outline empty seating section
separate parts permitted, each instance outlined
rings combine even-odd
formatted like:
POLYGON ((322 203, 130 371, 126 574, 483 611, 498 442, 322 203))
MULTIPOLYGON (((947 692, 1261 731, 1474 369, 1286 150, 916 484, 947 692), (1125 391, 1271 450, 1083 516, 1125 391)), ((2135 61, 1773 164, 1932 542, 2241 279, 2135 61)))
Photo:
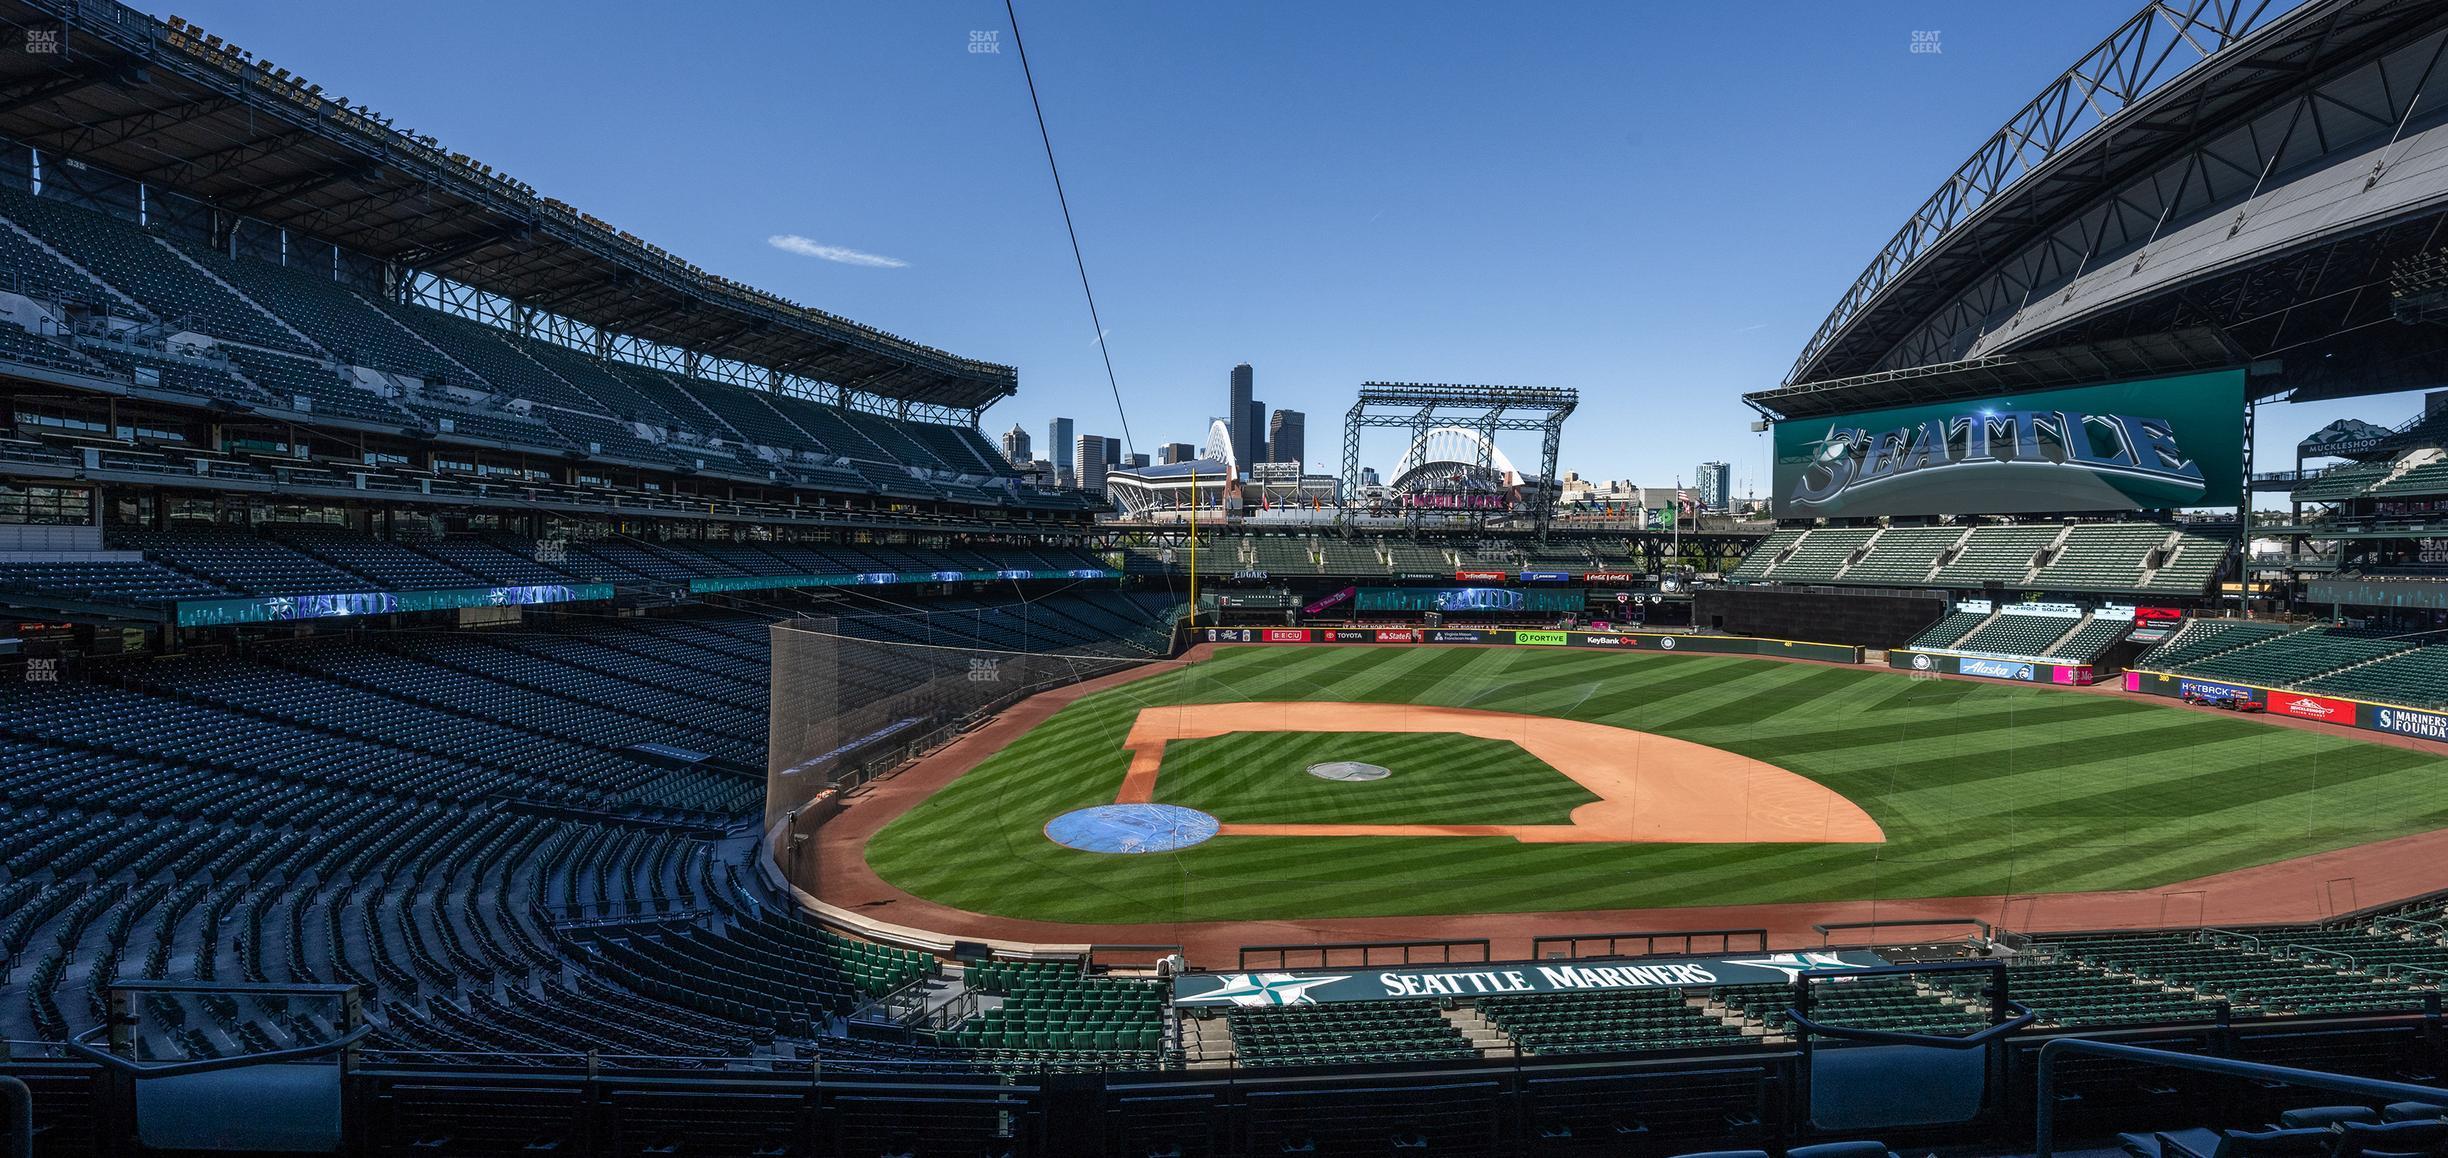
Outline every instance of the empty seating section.
POLYGON ((1728 577, 1735 582, 1832 583, 1865 586, 1938 586, 1970 590, 1990 583, 2015 584, 2068 593, 2142 591, 2198 595, 2217 573, 2233 541, 2216 530, 2156 522, 1956 527, 1857 527, 1781 528, 1757 545, 1728 577), (2062 534, 2065 542, 2038 562, 2062 534))
POLYGON ((1954 647, 1965 636, 1990 618, 1991 612, 1958 610, 1951 613, 1913 639, 1908 646, 1916 648, 1940 649, 1954 647))
MULTIPOLYGON (((1989 1022, 1985 1012, 1969 1009, 1952 995, 1915 976, 1856 978, 1846 984, 1814 986, 1810 1018, 1825 1024, 1863 1029, 1959 1036, 1977 1031, 1989 1022)), ((1717 986, 1713 998, 1731 1012, 1769 1033, 1788 1034, 1794 1029, 1784 1011, 1792 1007, 1793 995, 1790 986, 1779 984, 1717 986)))
POLYGON ((2153 670, 2175 671, 2194 661, 2274 638, 2296 629, 2291 625, 2255 621, 2193 618, 2185 620, 2174 634, 2141 656, 2136 664, 2153 670))
POLYGON ((1471 1060, 1481 1054, 1436 1006, 1426 1002, 1366 1001, 1304 1006, 1234 1007, 1226 1015, 1236 1054, 1243 1064, 1253 1066, 1285 1066, 1453 1060, 1471 1060))
POLYGON ((1254 536, 1249 541, 1257 567, 1272 574, 1316 574, 1320 571, 1309 541, 1273 536, 1254 536))
POLYGON ((2182 672, 2275 687, 2291 687, 2301 680, 2400 653, 2414 645, 2402 642, 2346 636, 2316 628, 2290 633, 2185 664, 2182 672))
POLYGON ((1775 580, 1789 582, 1821 582, 1835 579, 1853 554, 1869 542, 1879 532, 1872 528, 1822 528, 1813 531, 1802 539, 1790 557, 1774 565, 1768 575, 1775 580))
POLYGON ((941 1039, 944 1043, 991 1054, 989 1059, 1023 1063, 1063 1050, 1117 1068, 1153 1070, 1163 1065, 1166 986, 1154 980, 1108 978, 1083 974, 1076 964, 987 962, 971 967, 963 980, 969 991, 1001 998, 998 1004, 959 1024, 941 1039))
POLYGON ((1729 575, 1729 579, 1736 582, 1760 580, 1766 577, 1769 570, 1782 555, 1797 545, 1807 532, 1793 528, 1781 528, 1772 532, 1749 552, 1744 559, 1729 575))
POLYGON ((330 271, 285 267, 258 260, 233 258, 199 246, 181 245, 185 254, 315 341, 327 353, 345 363, 390 370, 426 379, 447 379, 451 374, 447 359, 331 276, 330 271))
POLYGON ((2057 644, 2053 650, 2058 657, 2073 663, 2090 663, 2096 661, 2129 633, 2133 625, 2131 619, 2117 619, 2088 616, 2073 633, 2057 644))
POLYGON ((2193 595, 2205 592, 2220 572, 2235 547, 2232 537, 2187 530, 2181 532, 2172 553, 2140 584, 2144 590, 2182 595, 2193 595))
POLYGON ((233 346, 223 347, 235 369, 279 408, 308 411, 317 415, 382 424, 394 428, 420 427, 422 423, 389 400, 344 378, 338 370, 316 361, 233 346))
POLYGON ((192 329, 220 338, 305 354, 317 353, 293 333, 224 284, 136 225, 54 200, 0 188, 0 214, 33 233, 97 277, 135 300, 175 330, 192 329))
POLYGON ((0 225, 0 289, 20 293, 46 303, 106 303, 110 300, 103 287, 65 264, 54 254, 19 229, 0 225))
POLYGON ((2448 646, 2388 638, 2341 629, 2233 620, 2188 620, 2177 634, 2141 656, 2134 665, 2151 670, 2425 708, 2448 706, 2448 646))
POLYGON ((2393 469, 2394 462, 2384 460, 2375 462, 2351 462, 2334 467, 2295 487, 2290 494, 2292 500, 2298 502, 2338 502, 2360 495, 2376 484, 2393 469))
POLYGON ((2076 626, 2077 618, 2045 615, 2001 613, 1987 624, 1969 633, 1953 645, 1956 650, 1987 652, 2017 656, 2053 656, 2057 654, 2049 645, 2076 626))
POLYGON ((1326 573, 1343 575, 1381 576, 1387 572, 1387 565, 1379 556, 1374 546, 1366 543, 1329 538, 1321 541, 1320 549, 1323 560, 1323 569, 1326 573))
POLYGON ((2424 708, 2448 708, 2448 647, 2422 646, 2329 674, 2303 679, 2296 686, 2304 690, 2424 708))
POLYGON ((0 586, 59 592, 83 598, 112 602, 153 603, 189 599, 206 599, 226 596, 228 592, 215 585, 149 561, 124 561, 0 563, 0 586))
POLYGON ((2080 524, 2069 529, 2064 543, 2031 580, 2034 585, 2051 590, 2127 590, 2135 588, 2155 551, 2170 538, 2171 528, 2150 523, 2128 524, 2080 524))
MULTIPOLYGON (((261 643, 245 654, 86 663, 61 682, 0 684, 0 953, 14 983, 0 1009, 0 1036, 53 1041, 97 1024, 114 978, 358 985, 375 1032, 367 1047, 411 1060, 500 1064, 505 1053, 622 1066, 641 1054, 666 1067, 753 1057, 893 1068, 915 1060, 974 1068, 1035 1068, 1044 1064, 1153 1068, 1165 1060, 1160 984, 1009 965, 974 1045, 864 1046, 836 1037, 840 1018, 870 1000, 937 975, 931 957, 842 937, 792 915, 749 874, 754 810, 762 805, 762 715, 769 616, 703 611, 685 617, 534 625, 516 634, 416 633, 369 643, 314 639, 261 643), (625 746, 645 737, 727 739, 731 768, 648 763, 625 746)), ((163 1008, 140 1046, 149 1058, 217 1057, 328 1040, 334 1026, 307 1011, 270 1015, 217 999, 182 1011, 163 1008)), ((1052 596, 1034 607, 1075 644, 1136 620, 1088 597, 1052 596)), ((387 551, 351 562, 379 573, 413 564, 387 551)), ((276 542, 253 538, 245 548, 293 565, 276 542)), ((264 567, 223 559, 228 572, 253 578, 264 567)))
POLYGON ((2052 1006, 2045 995, 2029 1004, 2065 1024, 2102 1024, 2147 1020, 2150 1013, 2169 1012, 2168 1020, 2209 1020, 2224 1003, 2235 1017, 2410 1010, 2420 1008, 2430 974, 2402 972, 2448 967, 2448 950, 2432 930, 2373 917, 2319 928, 2265 930, 2251 935, 2218 931, 2078 936, 2043 939, 2032 947, 2033 956, 2058 966, 2057 974, 2124 981, 2137 995, 2099 985, 2113 1000, 2107 1009, 2094 1009, 2083 999, 2052 1006), (2194 1004, 2170 1007, 2168 996, 2181 996, 2194 1004))
POLYGON ((380 591, 380 584, 268 539, 236 531, 220 530, 183 530, 166 532, 120 531, 111 536, 116 545, 144 551, 152 560, 240 594, 257 596, 380 591))
POLYGON ((1862 584, 1918 585, 1926 582, 1940 557, 1964 538, 1967 529, 1960 527, 1891 527, 1882 531, 1870 546, 1869 553, 1843 573, 1843 582, 1862 584))
POLYGON ((1989 582, 2022 583, 2031 570, 2034 556, 2057 538, 2063 529, 2058 526, 2002 526, 1977 528, 1954 558, 1939 569, 1933 581, 1940 585, 1973 587, 1989 582))
POLYGON ((2441 459, 2410 468, 2372 488, 2369 493, 2375 498, 2402 497, 2424 497, 2448 494, 2448 459, 2441 459))
POLYGON ((1388 540, 1384 546, 1392 561, 1391 567, 1393 571, 1423 574, 1443 574, 1453 570, 1452 558, 1442 550, 1400 540, 1388 540))
POLYGON ((1709 1011, 1704 999, 1676 989, 1505 996, 1478 999, 1474 1007, 1526 1053, 1534 1055, 1641 1050, 1724 1048, 1760 1043, 1762 1037, 1709 1011))

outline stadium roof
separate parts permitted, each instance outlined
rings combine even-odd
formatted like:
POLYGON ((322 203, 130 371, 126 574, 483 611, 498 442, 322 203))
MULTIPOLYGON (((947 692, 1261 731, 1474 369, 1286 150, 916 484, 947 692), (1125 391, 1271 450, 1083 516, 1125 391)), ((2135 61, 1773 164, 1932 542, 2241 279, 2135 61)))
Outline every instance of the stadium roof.
POLYGON ((1946 180, 1882 249, 1822 323, 1784 381, 1787 386, 1893 369, 1899 346, 2001 263, 2045 245, 2076 214, 2090 211, 2176 157, 2334 71, 2406 41, 2439 21, 2439 6, 2386 0, 2153 0, 2022 109, 1946 180))
POLYGON ((1768 418, 1783 420, 1825 417, 1871 408, 1991 396, 2023 390, 2089 385, 2234 367, 2245 360, 2219 330, 2203 327, 2131 338, 1981 357, 1961 361, 1826 380, 1745 395, 1745 402, 1768 418))
POLYGON ((59 32, 59 52, 0 52, 0 135, 209 202, 220 209, 330 241, 357 252, 446 278, 604 330, 922 405, 977 410, 1017 390, 1014 368, 960 357, 717 276, 423 137, 176 20, 166 23, 109 0, 0 0, 0 19, 13 43, 24 33, 59 32))

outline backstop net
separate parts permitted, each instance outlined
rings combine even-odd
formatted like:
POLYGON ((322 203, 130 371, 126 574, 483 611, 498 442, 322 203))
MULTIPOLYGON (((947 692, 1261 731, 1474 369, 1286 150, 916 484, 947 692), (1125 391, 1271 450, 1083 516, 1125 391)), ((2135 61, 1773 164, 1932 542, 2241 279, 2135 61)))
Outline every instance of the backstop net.
POLYGON ((789 832, 777 834, 776 860, 795 884, 817 895, 819 856, 806 846, 848 797, 921 755, 938 751, 978 731, 1013 706, 1038 695, 1165 660, 1172 644, 1166 627, 1080 646, 1077 623, 1033 622, 1029 609, 1005 607, 975 612, 912 613, 887 619, 810 617, 779 622, 772 627, 766 830, 789 820, 789 832), (979 640, 1007 641, 1007 647, 977 647, 979 640))

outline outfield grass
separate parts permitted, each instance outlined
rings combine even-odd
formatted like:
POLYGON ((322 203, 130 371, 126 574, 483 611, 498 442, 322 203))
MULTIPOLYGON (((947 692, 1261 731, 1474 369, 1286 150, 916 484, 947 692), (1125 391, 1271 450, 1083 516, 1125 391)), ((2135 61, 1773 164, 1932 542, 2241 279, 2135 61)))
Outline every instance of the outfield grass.
POLYGON ((870 842, 869 864, 894 885, 949 906, 1022 918, 1100 923, 1295 918, 2025 893, 2144 887, 2448 825, 2447 762, 2418 752, 2220 714, 2081 692, 1732 657, 1425 647, 1247 648, 1078 701, 887 827, 870 842), (1061 849, 1042 836, 1044 821, 1068 809, 1112 801, 1129 762, 1120 744, 1139 708, 1151 704, 1272 700, 1394 702, 1473 707, 1575 718, 1674 736, 1767 760, 1822 782, 1868 810, 1889 836, 1882 845, 1526 845, 1504 838, 1221 838, 1175 853, 1122 856, 1061 849))
POLYGON ((1438 733, 1239 733, 1168 743, 1154 799, 1199 809, 1229 823, 1484 824, 1566 824, 1574 808, 1597 800, 1595 795, 1510 741, 1438 733), (1337 782, 1307 774, 1308 765, 1338 759, 1382 765, 1393 774, 1379 781, 1337 782))

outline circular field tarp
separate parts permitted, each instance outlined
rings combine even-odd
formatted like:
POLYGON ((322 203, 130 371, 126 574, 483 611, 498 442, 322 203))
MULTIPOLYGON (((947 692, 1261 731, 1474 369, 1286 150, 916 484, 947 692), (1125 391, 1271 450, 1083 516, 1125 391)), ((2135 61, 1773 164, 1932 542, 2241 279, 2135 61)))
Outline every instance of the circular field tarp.
POLYGON ((1099 853, 1139 854, 1173 851, 1202 843, 1218 834, 1219 820, 1207 813, 1171 804, 1128 803, 1093 806, 1064 813, 1045 824, 1046 837, 1065 847, 1099 853))
POLYGON ((1310 775, 1328 780, 1352 782, 1381 780, 1391 775, 1390 770, 1382 766, 1356 761, 1334 761, 1310 765, 1307 770, 1310 775))

